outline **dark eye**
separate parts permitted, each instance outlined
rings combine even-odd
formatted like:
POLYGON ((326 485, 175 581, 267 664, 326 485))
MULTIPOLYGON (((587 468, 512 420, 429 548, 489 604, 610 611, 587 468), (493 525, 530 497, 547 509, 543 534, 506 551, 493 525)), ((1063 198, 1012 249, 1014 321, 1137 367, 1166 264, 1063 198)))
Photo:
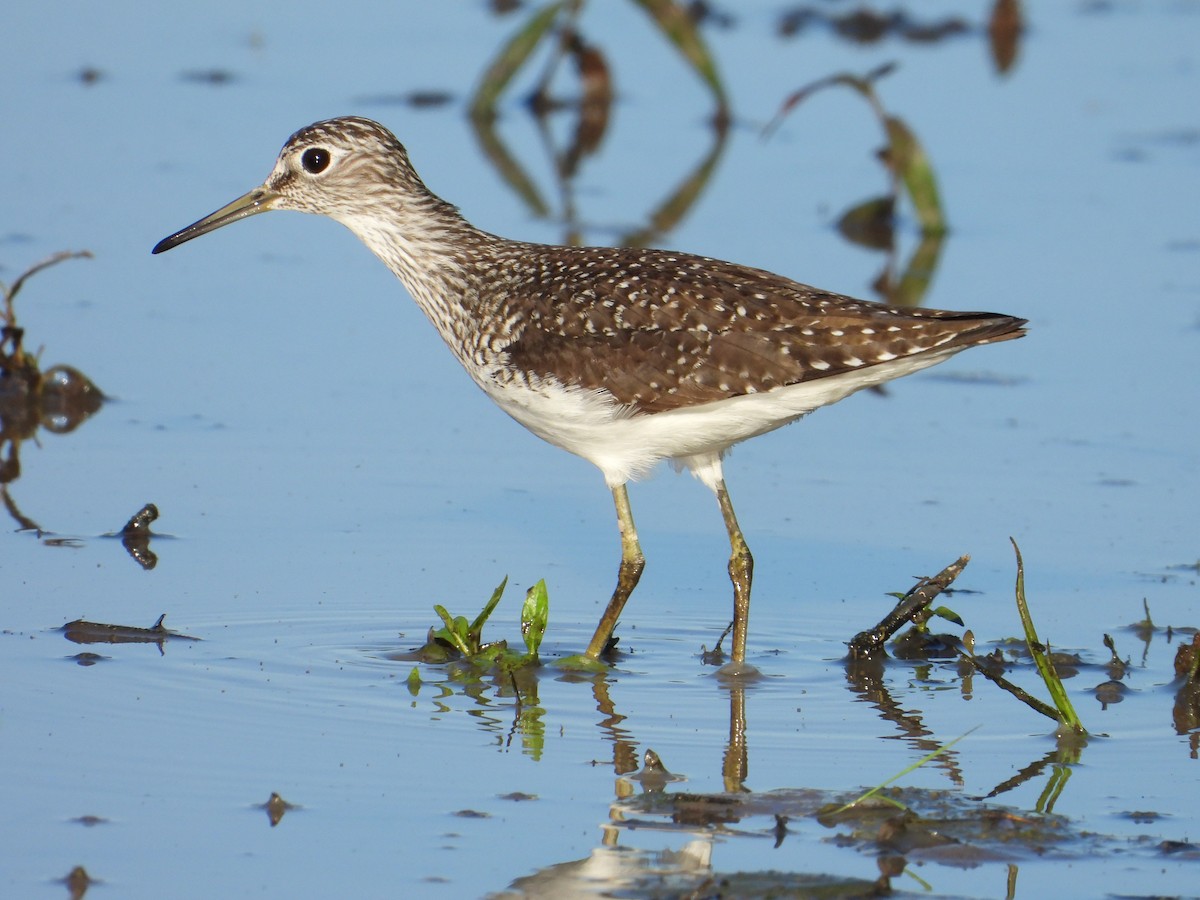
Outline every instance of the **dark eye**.
POLYGON ((331 160, 331 156, 328 150, 321 148, 312 148, 305 151, 302 156, 301 161, 303 168, 308 172, 312 174, 318 174, 327 168, 331 160))

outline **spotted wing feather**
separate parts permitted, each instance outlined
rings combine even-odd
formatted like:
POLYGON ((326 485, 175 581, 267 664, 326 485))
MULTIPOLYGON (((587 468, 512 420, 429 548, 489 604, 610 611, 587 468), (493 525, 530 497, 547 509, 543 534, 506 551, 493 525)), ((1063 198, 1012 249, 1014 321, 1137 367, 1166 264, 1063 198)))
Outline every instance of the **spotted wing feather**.
POLYGON ((861 369, 906 356, 941 351, 1020 336, 1023 320, 995 314, 894 308, 823 291, 759 270, 690 255, 638 250, 577 251, 555 247, 553 257, 540 258, 539 304, 506 350, 511 362, 521 369, 589 389, 604 390, 636 411, 650 413, 729 398, 861 369))

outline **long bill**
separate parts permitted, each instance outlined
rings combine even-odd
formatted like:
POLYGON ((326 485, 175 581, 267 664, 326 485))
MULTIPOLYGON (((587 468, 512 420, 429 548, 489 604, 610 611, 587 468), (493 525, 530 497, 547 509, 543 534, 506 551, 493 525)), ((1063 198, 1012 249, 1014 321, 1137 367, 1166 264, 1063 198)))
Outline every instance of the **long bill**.
POLYGON ((280 195, 264 187, 258 187, 185 228, 161 240, 152 250, 153 255, 162 253, 190 240, 215 230, 232 222, 273 209, 280 195))

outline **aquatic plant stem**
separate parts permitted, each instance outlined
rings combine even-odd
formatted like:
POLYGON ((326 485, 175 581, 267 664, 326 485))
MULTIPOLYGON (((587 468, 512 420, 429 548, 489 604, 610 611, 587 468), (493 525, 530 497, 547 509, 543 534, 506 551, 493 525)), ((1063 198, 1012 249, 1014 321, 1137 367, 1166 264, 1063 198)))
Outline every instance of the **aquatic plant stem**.
POLYGON ((1077 735, 1083 735, 1087 733, 1071 703, 1066 690, 1043 644, 1039 640, 1029 610, 1025 595, 1023 561, 1019 547, 1014 539, 1009 537, 1016 555, 1017 569, 1015 592, 1018 611, 1024 630, 1027 646, 1041 677, 1050 693, 1058 714, 1058 719, 1062 728, 1077 735))

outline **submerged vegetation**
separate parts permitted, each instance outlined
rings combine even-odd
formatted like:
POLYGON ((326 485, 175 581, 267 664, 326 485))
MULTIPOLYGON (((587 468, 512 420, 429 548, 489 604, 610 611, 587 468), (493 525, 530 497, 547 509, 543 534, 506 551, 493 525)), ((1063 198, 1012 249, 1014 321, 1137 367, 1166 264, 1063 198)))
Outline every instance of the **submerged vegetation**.
MULTIPOLYGON (((933 632, 929 625, 936 619, 964 626, 960 614, 943 605, 933 605, 939 596, 963 590, 952 587, 970 560, 964 555, 933 576, 919 579, 910 590, 895 595, 899 602, 878 625, 851 638, 846 665, 851 681, 873 691, 880 690, 881 667, 889 647, 897 657, 917 664, 938 659, 951 666, 956 658, 965 693, 970 693, 970 674, 977 672, 1015 698, 1056 722, 1056 748, 986 794, 986 799, 1000 795, 1049 770, 1049 779, 1036 804, 1037 813, 1051 813, 1086 745, 1087 732, 1063 682, 1085 664, 1078 655, 1053 652, 1038 636, 1026 592, 1024 560, 1014 539, 1016 570, 1014 597, 1023 632, 1022 641, 998 641, 990 654, 977 654, 975 636, 967 629, 961 638, 933 632), (1007 673, 1024 659, 1030 661, 1053 701, 1043 702, 1012 681, 1007 673)), ((482 633, 503 594, 507 579, 498 586, 475 619, 452 615, 441 605, 434 606, 442 626, 431 629, 425 645, 404 657, 447 669, 449 681, 472 693, 491 681, 517 705, 512 733, 521 733, 524 742, 542 752, 542 709, 537 704, 537 673, 542 665, 539 653, 548 621, 549 599, 544 580, 528 590, 519 620, 526 652, 510 650, 506 640, 486 642, 482 633)), ((1176 663, 1180 682, 1174 714, 1179 734, 1187 733, 1200 719, 1200 688, 1196 677, 1200 664, 1200 639, 1181 647, 1176 663)), ((745 683, 727 683, 730 694, 730 741, 723 768, 728 791, 741 792, 746 770, 745 683)), ((835 816, 872 799, 895 781, 929 763, 945 769, 957 781, 958 764, 951 750, 978 728, 977 723, 953 740, 944 743, 924 742, 925 755, 882 783, 826 814, 835 816)), ((1119 702, 1130 663, 1119 658, 1113 638, 1103 635, 1110 658, 1105 668, 1110 679, 1094 690, 1100 702, 1119 702)), ((556 670, 584 670, 600 691, 609 678, 605 665, 568 655, 549 661, 556 670)), ((419 669, 413 669, 408 688, 415 694, 423 683, 419 669)), ((703 665, 709 665, 711 653, 700 647, 697 655, 703 665)), ((1153 630, 1148 612, 1140 628, 1153 630)))
POLYGON ((524 653, 510 649, 507 640, 483 641, 483 629, 502 598, 508 581, 507 575, 495 589, 481 611, 470 622, 463 616, 453 616, 442 604, 435 604, 434 609, 444 625, 440 629, 431 628, 425 644, 414 652, 414 656, 422 662, 439 663, 462 660, 480 669, 495 667, 510 671, 520 667, 539 664, 538 653, 547 626, 549 610, 549 598, 544 580, 539 581, 527 591, 520 615, 520 630, 526 649, 524 653))
MULTIPOLYGON (((929 629, 935 619, 962 625, 959 614, 933 601, 950 592, 969 560, 964 556, 897 596, 897 607, 877 626, 854 637, 846 664, 853 680, 862 677, 894 650, 915 666, 940 659, 946 668, 957 666, 968 697, 970 673, 980 672, 1011 695, 1058 722, 1056 747, 983 795, 896 785, 922 767, 936 767, 961 786, 960 760, 979 724, 946 743, 927 742, 928 751, 876 786, 857 793, 792 786, 757 792, 745 786, 748 764, 745 683, 724 683, 730 699, 730 737, 722 767, 726 789, 717 793, 692 793, 682 786, 688 777, 668 770, 654 750, 645 750, 642 770, 630 762, 635 744, 614 729, 618 785, 604 846, 591 857, 621 848, 621 832, 674 832, 691 842, 678 854, 645 853, 624 848, 612 862, 620 865, 623 896, 649 897, 693 891, 698 895, 876 896, 897 889, 893 879, 903 876, 935 890, 927 864, 968 868, 1001 861, 1006 895, 1015 897, 1021 862, 1049 859, 1070 860, 1102 854, 1137 854, 1150 859, 1200 858, 1200 848, 1186 840, 1130 841, 1082 827, 1054 811, 1086 746, 1087 733, 1062 681, 1085 664, 1076 656, 1052 652, 1038 637, 1026 591, 1025 563, 1014 540, 1017 570, 1014 597, 1024 634, 1022 653, 1005 640, 988 656, 977 657, 969 630, 960 641, 929 629), (783 871, 717 872, 711 854, 713 841, 767 839, 777 848, 801 832, 806 840, 829 841, 877 857, 878 879, 783 871), (1052 705, 1038 701, 999 673, 1027 658, 1051 695, 1052 705), (995 805, 993 799, 1041 776, 1046 782, 1030 811, 995 805)), ((473 621, 435 606, 441 624, 417 654, 447 669, 449 680, 441 687, 474 695, 488 679, 497 686, 495 697, 512 696, 514 712, 505 747, 518 737, 523 751, 537 759, 545 750, 545 712, 537 696, 538 646, 544 633, 549 605, 543 581, 529 591, 520 617, 527 653, 508 651, 506 641, 485 642, 482 630, 503 594, 503 581, 473 621)), ((1180 683, 1174 717, 1180 734, 1195 730, 1200 693, 1200 634, 1179 648, 1175 666, 1180 683)), ((557 891, 575 875, 588 884, 588 864, 563 863, 514 881, 512 890, 535 892, 542 879, 553 879, 557 891)), ((606 722, 621 722, 607 694, 611 677, 602 673, 589 678, 606 722)), ((1104 635, 1110 679, 1120 682, 1130 665, 1118 656, 1113 638, 1104 635)), ((415 668, 408 687, 416 695, 422 684, 415 668)), ((898 716, 911 717, 920 713, 896 710, 898 716)))

